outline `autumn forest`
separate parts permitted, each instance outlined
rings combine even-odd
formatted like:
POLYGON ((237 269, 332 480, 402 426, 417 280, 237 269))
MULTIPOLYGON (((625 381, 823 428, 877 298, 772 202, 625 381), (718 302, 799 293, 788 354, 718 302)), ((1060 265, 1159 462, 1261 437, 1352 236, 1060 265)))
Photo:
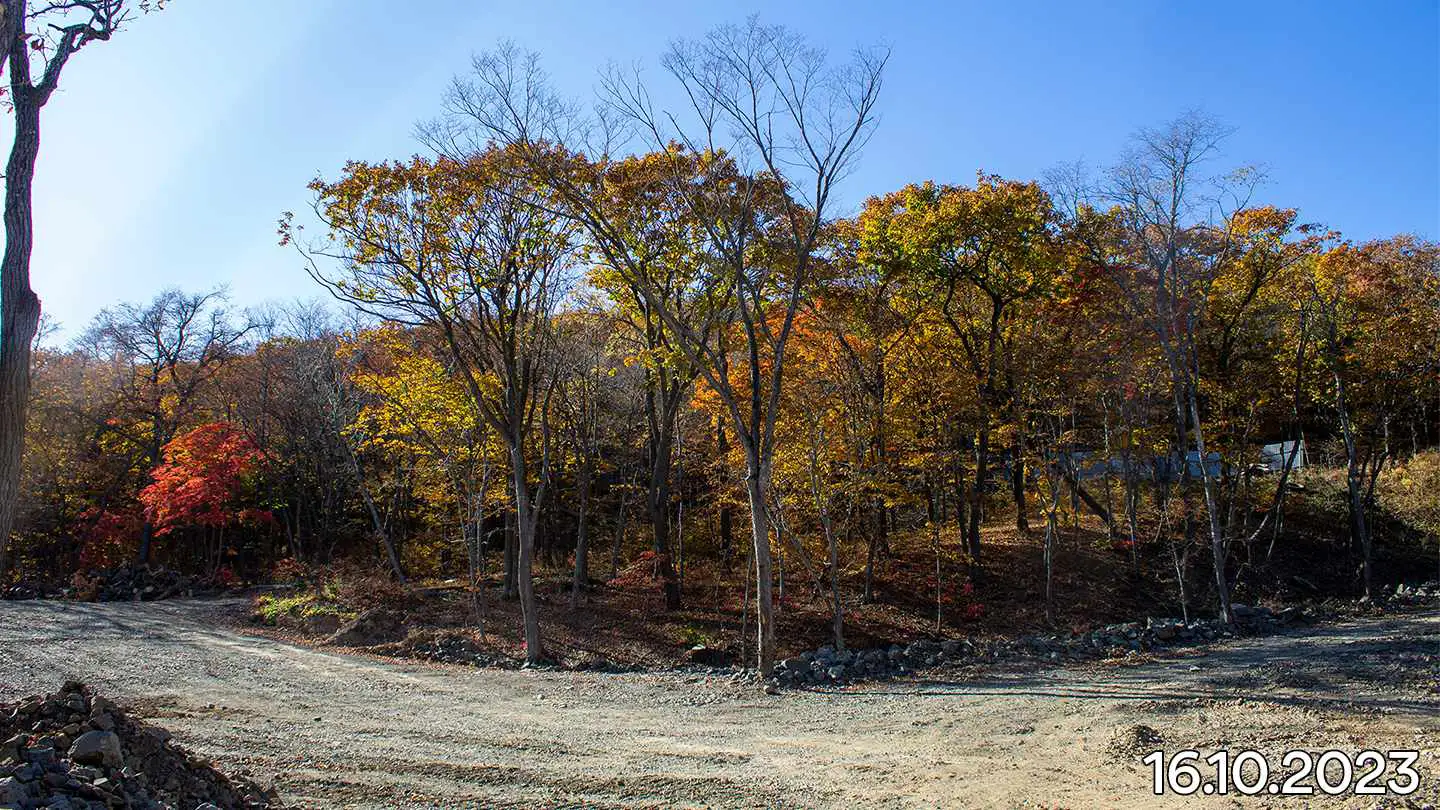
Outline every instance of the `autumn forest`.
POLYGON ((859 190, 847 183, 884 111, 885 50, 859 51, 837 61, 788 30, 751 21, 671 46, 662 79, 610 68, 591 98, 569 99, 549 84, 540 56, 507 44, 478 55, 417 129, 416 155, 335 163, 310 184, 311 209, 279 213, 277 256, 315 281, 315 299, 241 310, 219 289, 174 289, 106 309, 64 342, 36 337, 14 530, 0 541, 0 585, 85 589, 98 571, 147 564, 225 586, 350 577, 377 589, 458 588, 527 661, 547 660, 547 628, 629 592, 643 617, 712 609, 740 640, 731 652, 762 669, 796 647, 880 639, 876 618, 905 614, 914 633, 1061 626, 1114 604, 1180 617, 1232 618, 1231 605, 1279 595, 1380 597, 1380 588, 1440 566, 1440 245, 1409 235, 1359 242, 1268 195, 1262 173, 1232 159, 1228 124, 1198 112, 1138 127, 1103 166, 1075 164, 1056 134, 1053 171, 1039 177, 975 176, 859 190))

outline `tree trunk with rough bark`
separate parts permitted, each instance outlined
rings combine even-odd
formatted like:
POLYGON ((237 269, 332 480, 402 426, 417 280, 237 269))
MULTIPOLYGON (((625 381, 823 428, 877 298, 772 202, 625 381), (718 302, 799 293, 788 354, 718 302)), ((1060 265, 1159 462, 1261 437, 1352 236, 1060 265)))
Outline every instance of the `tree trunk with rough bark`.
MULTIPOLYGON (((33 221, 31 203, 34 170, 39 148, 39 104, 14 96, 14 140, 7 165, 4 219, 6 242, 0 273, 0 346, 0 584, 8 579, 10 562, 9 541, 17 514, 29 391, 32 342, 39 323, 42 304, 30 286, 30 258, 33 246, 33 221)), ((31 92, 21 70, 11 68, 15 76, 12 86, 26 96, 31 92)), ((21 57, 11 55, 13 65, 24 61, 23 45, 16 45, 21 57)))

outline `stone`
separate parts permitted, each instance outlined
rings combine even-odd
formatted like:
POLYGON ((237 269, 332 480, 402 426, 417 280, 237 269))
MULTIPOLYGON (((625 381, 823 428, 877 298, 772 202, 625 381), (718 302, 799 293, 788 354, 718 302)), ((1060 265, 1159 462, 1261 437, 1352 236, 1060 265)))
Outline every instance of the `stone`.
POLYGON ((0 806, 12 807, 21 807, 28 799, 28 790, 25 785, 13 777, 0 778, 0 806))
POLYGON ((111 768, 118 768, 124 765, 120 739, 114 732, 96 730, 87 732, 76 739, 69 750, 69 759, 81 764, 100 765, 111 768))
POLYGON ((691 647, 686 654, 686 660, 692 664, 711 667, 720 667, 727 666, 730 662, 730 656, 724 651, 701 644, 691 647))

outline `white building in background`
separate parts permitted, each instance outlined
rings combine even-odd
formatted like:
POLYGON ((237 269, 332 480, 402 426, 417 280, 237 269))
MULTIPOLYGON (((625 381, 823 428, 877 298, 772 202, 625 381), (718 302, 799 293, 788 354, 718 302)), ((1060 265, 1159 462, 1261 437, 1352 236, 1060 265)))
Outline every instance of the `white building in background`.
POLYGON ((1260 452, 1262 465, 1271 472, 1281 472, 1288 462, 1292 470, 1305 467, 1307 462, 1305 445, 1302 439, 1263 445, 1260 452), (1294 459, 1289 459, 1294 452, 1294 459))

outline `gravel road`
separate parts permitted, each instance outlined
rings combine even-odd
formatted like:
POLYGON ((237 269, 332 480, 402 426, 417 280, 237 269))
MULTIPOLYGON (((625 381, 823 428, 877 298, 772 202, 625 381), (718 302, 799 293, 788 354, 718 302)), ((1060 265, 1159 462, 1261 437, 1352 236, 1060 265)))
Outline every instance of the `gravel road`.
POLYGON ((476 670, 387 662, 292 646, 230 630, 230 620, 245 608, 236 600, 87 604, 46 601, 0 603, 0 702, 55 688, 66 678, 80 679, 173 731, 181 742, 229 769, 275 785, 289 805, 309 808, 596 807, 1045 807, 1290 806, 1278 798, 1152 797, 1149 771, 1126 745, 1141 725, 1157 732, 1165 749, 1257 748, 1276 762, 1286 748, 1419 748, 1422 789, 1410 799, 1324 796, 1295 806, 1419 807, 1440 797, 1440 610, 1316 628, 1301 634, 1235 641, 1135 666, 1113 664, 985 674, 963 673, 828 692, 793 692, 771 697, 723 677, 476 670))

